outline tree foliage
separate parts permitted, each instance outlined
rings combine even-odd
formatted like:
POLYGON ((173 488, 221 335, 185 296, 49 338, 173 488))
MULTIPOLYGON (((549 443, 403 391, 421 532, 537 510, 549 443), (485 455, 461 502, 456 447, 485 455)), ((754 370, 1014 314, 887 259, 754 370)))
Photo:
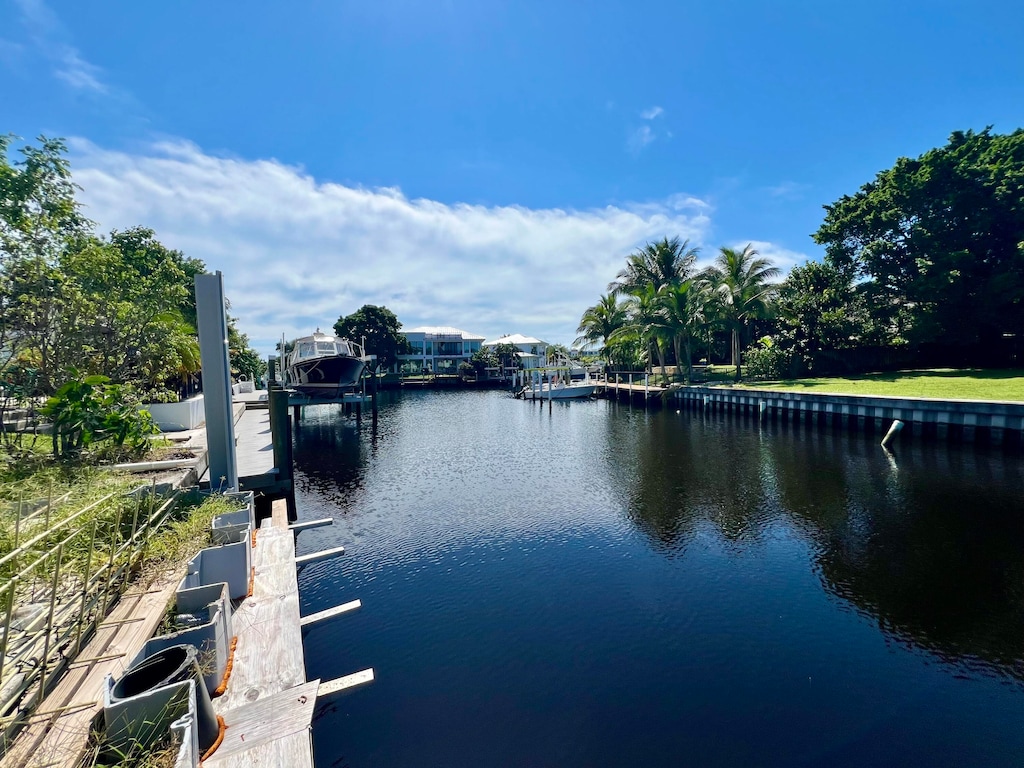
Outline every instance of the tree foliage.
POLYGON ((1019 334, 1024 327, 1024 129, 1000 136, 987 129, 981 132, 953 132, 946 146, 930 150, 916 159, 902 158, 854 194, 825 207, 825 221, 812 237, 826 248, 826 259, 832 267, 859 280, 873 322, 888 342, 943 343, 962 346, 999 339, 1003 334, 1019 334))
POLYGON ((161 244, 152 230, 140 226, 99 236, 80 212, 63 141, 43 137, 13 153, 14 136, 0 138, 0 379, 6 399, 17 398, 29 402, 38 395, 50 395, 60 390, 73 368, 84 376, 107 376, 114 385, 128 384, 158 399, 172 399, 179 384, 200 369, 193 277, 205 271, 205 264, 161 244))
POLYGON ((401 331, 401 324, 396 315, 385 307, 367 304, 348 316, 341 316, 334 325, 334 330, 337 335, 364 345, 365 354, 376 354, 379 365, 387 369, 397 361, 398 355, 411 353, 411 347, 401 331))

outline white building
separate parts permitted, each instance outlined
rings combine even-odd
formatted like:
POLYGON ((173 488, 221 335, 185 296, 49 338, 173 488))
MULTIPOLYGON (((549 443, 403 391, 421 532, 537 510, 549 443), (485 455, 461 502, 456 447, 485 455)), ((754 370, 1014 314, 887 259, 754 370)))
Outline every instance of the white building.
POLYGON ((504 344, 511 344, 518 350, 518 354, 522 367, 526 369, 545 366, 547 356, 547 343, 534 337, 525 336, 521 334, 510 334, 491 340, 482 342, 485 348, 492 348, 504 344))
POLYGON ((410 354, 400 355, 398 366, 401 373, 408 375, 417 375, 425 373, 456 375, 462 362, 469 361, 473 354, 480 350, 484 337, 471 334, 457 328, 440 326, 424 326, 401 331, 413 348, 410 354))

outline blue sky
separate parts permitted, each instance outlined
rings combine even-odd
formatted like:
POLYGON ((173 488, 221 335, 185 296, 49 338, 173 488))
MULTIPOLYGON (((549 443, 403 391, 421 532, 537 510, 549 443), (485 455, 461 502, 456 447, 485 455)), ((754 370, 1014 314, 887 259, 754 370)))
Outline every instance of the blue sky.
POLYGON ((0 129, 28 137, 44 134, 68 137, 86 211, 104 229, 145 223, 166 242, 222 270, 240 324, 265 351, 276 337, 327 325, 366 302, 389 305, 406 325, 449 324, 489 336, 516 331, 571 342, 581 312, 599 296, 630 250, 648 240, 678 234, 700 245, 708 259, 718 246, 754 242, 784 268, 821 254, 809 237, 822 220, 821 206, 857 189, 896 159, 942 144, 953 130, 991 126, 1002 133, 1024 125, 1024 12, 1017 2, 662 2, 422 0, 214 3, 137 3, 0 0, 0 129))

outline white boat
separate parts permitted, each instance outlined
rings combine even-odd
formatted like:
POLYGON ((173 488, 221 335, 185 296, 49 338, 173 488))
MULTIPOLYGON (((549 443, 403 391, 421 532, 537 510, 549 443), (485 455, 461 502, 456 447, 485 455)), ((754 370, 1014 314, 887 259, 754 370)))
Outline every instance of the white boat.
POLYGON ((563 360, 540 369, 535 369, 530 376, 529 381, 517 395, 527 399, 577 399, 593 397, 603 388, 603 382, 592 379, 589 371, 576 363, 568 364, 563 360))
POLYGON ((285 385, 311 397, 333 397, 357 385, 368 359, 360 345, 349 340, 322 333, 318 330, 312 335, 296 339, 284 358, 283 373, 285 385))
POLYGON ((588 381, 569 381, 560 380, 550 383, 546 382, 535 386, 526 386, 519 395, 528 399, 575 399, 592 397, 596 395, 601 386, 600 384, 588 381))

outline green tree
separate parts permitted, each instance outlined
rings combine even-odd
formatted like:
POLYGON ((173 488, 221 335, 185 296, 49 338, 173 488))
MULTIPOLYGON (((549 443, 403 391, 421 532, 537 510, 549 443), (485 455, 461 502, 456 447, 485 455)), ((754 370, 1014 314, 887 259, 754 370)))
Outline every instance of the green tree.
POLYGON ((607 364, 612 365, 610 339, 613 334, 626 323, 627 317, 625 309, 614 293, 609 293, 600 297, 597 304, 585 310, 583 314, 577 331, 578 337, 574 343, 578 345, 585 344, 600 344, 599 353, 605 360, 607 364))
POLYGON ((656 356, 661 369, 665 366, 665 344, 671 341, 671 332, 665 322, 660 303, 662 293, 650 282, 641 287, 632 290, 624 303, 627 315, 627 322, 611 335, 612 343, 638 343, 645 352, 644 361, 647 367, 652 366, 656 356))
POLYGON ((49 323, 56 313, 61 296, 62 282, 55 266, 69 241, 87 231, 89 223, 80 213, 63 140, 39 137, 39 146, 27 145, 18 150, 22 158, 12 162, 10 155, 15 136, 0 136, 0 377, 6 377, 8 367, 13 365, 22 370, 38 362, 39 350, 32 348, 35 341, 52 339, 49 323))
POLYGON ((713 267, 709 269, 706 276, 713 286, 731 337, 731 359, 736 371, 735 376, 739 381, 741 370, 741 337, 747 325, 753 320, 766 317, 769 312, 769 304, 776 287, 771 281, 781 273, 767 258, 760 257, 753 246, 749 244, 740 250, 722 247, 713 267))
POLYGON ((963 347, 980 343, 996 343, 1006 334, 1019 334, 1024 326, 1024 129, 1002 136, 989 130, 952 133, 947 145, 929 151, 915 159, 901 158, 854 194, 825 207, 825 220, 812 237, 826 248, 826 260, 840 271, 850 271, 859 280, 875 325, 892 341, 929 342, 963 347))
POLYGON ((651 285, 656 292, 666 285, 677 284, 690 276, 698 254, 698 249, 690 246, 688 240, 682 241, 676 236, 670 240, 666 237, 659 242, 647 244, 636 252, 627 257, 627 266, 616 275, 616 279, 608 286, 609 292, 614 295, 622 293, 633 293, 651 285))
POLYGON ((43 381, 52 386, 69 366, 76 365, 91 373, 108 375, 115 382, 130 382, 148 390, 160 390, 184 371, 195 372, 198 359, 195 328, 186 320, 185 313, 189 311, 193 277, 186 269, 186 263, 194 267, 197 262, 186 262, 181 253, 164 247, 156 238, 152 229, 136 228, 122 232, 113 232, 108 240, 92 236, 81 238, 67 248, 58 265, 66 282, 65 303, 54 332, 63 340, 59 354, 43 372, 43 381))
POLYGON ((366 304, 351 315, 340 317, 334 325, 335 334, 364 345, 364 353, 375 354, 380 365, 386 369, 396 362, 399 354, 407 354, 411 352, 411 347, 404 335, 400 332, 401 324, 396 316, 385 307, 366 304))
POLYGON ((713 295, 709 282, 700 278, 690 278, 677 284, 664 286, 659 295, 659 309, 665 329, 671 340, 676 361, 678 375, 683 376, 683 367, 685 363, 685 379, 688 383, 692 376, 693 344, 700 339, 709 321, 709 307, 713 300, 713 295))
POLYGON ((520 364, 519 349, 513 344, 506 342, 497 344, 493 348, 494 354, 498 359, 503 371, 509 369, 518 369, 520 364))
POLYGON ((779 289, 776 307, 779 332, 775 342, 785 350, 795 353, 803 364, 812 370, 823 356, 835 350, 845 349, 878 342, 870 319, 864 294, 855 287, 851 272, 840 270, 830 263, 811 261, 793 268, 779 289))

